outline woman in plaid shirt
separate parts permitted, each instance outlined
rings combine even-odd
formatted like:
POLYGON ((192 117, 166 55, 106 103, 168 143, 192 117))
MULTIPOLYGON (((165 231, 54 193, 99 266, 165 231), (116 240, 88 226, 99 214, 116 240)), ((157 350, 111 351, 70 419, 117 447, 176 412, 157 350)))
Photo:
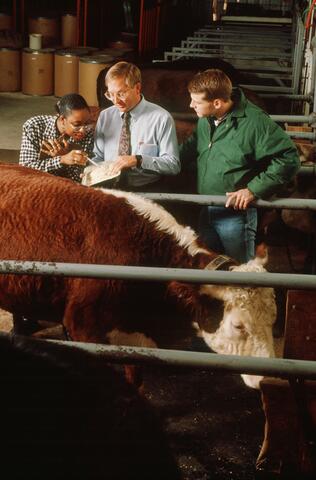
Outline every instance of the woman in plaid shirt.
POLYGON ((35 116, 26 121, 23 126, 21 148, 19 162, 21 165, 50 173, 59 176, 69 178, 80 183, 82 173, 87 161, 87 157, 92 153, 94 140, 93 129, 89 107, 83 97, 77 94, 69 94, 60 98, 56 105, 57 115, 41 115, 35 116))

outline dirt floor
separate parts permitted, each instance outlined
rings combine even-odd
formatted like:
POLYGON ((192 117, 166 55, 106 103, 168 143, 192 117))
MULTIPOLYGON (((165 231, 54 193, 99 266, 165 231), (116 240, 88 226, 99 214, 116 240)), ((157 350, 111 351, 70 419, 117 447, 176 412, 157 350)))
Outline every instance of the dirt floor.
POLYGON ((148 369, 145 376, 146 382, 146 395, 157 409, 164 422, 170 445, 177 458, 184 480, 243 480, 255 478, 255 461, 260 449, 263 438, 264 419, 259 392, 246 388, 239 376, 217 374, 207 371, 184 372, 167 370, 152 369, 148 369))
MULTIPOLYGON (((145 396, 154 407, 163 425, 172 451, 180 467, 183 480, 247 480, 255 477, 255 462, 263 439, 264 417, 261 406, 260 393, 245 386, 239 375, 225 375, 202 370, 188 370, 166 367, 146 367, 144 375, 145 396)), ((0 311, 0 330, 9 331, 11 327, 11 319, 6 312, 0 311)), ((61 334, 60 329, 56 328, 55 332, 61 334)))

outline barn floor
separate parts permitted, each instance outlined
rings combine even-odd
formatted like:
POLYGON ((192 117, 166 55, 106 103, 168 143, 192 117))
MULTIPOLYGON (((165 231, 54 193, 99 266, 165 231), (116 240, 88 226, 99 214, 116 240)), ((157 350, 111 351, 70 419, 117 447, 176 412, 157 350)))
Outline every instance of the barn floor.
POLYGON ((184 480, 246 480, 255 478, 255 461, 258 454, 263 437, 264 416, 262 411, 259 392, 251 390, 244 386, 239 376, 217 374, 207 371, 182 372, 148 369, 145 376, 147 384, 146 395, 155 407, 164 421, 167 434, 172 450, 176 455, 184 480))
MULTIPOLYGON (((189 370, 167 367, 146 367, 144 374, 145 396, 153 406, 164 427, 168 442, 181 470, 182 480, 249 480, 255 478, 255 463, 263 439, 264 417, 261 406, 260 393, 245 386, 239 375, 225 375, 203 370, 189 370)), ((10 318, 3 313, 0 317, 0 330, 10 330, 11 326, 10 318)), ((161 480, 165 477, 161 473, 161 480)))

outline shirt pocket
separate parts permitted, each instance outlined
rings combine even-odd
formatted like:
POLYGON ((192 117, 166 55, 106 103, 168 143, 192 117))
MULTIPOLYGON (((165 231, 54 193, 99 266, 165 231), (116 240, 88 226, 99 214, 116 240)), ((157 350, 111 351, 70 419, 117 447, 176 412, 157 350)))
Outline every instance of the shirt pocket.
POLYGON ((145 143, 141 143, 139 144, 138 145, 138 153, 141 155, 147 155, 153 157, 159 156, 158 155, 158 146, 157 144, 145 143))

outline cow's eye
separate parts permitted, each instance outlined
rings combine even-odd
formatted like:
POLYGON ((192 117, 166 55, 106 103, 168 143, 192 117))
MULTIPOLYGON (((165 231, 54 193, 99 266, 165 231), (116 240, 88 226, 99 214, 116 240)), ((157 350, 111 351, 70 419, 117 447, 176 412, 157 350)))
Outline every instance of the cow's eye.
POLYGON ((244 330, 244 325, 240 323, 233 323, 233 327, 238 330, 240 331, 244 330))

